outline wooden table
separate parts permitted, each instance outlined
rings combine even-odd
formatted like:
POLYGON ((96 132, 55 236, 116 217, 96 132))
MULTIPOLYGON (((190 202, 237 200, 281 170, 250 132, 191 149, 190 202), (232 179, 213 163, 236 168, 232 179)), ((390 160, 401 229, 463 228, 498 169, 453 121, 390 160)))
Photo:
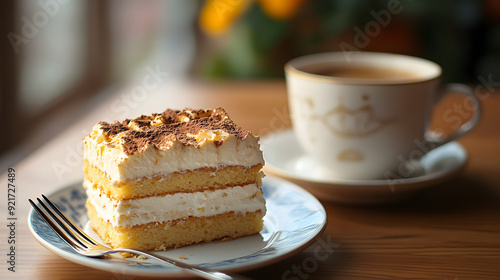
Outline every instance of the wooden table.
MULTIPOLYGON (((469 161, 465 172, 451 181, 425 190, 408 201, 390 205, 359 207, 322 202, 328 214, 328 225, 320 240, 302 252, 281 262, 245 273, 245 275, 258 279, 439 279, 443 280, 480 279, 500 279, 500 95, 489 91, 488 87, 475 87, 481 95, 484 113, 480 126, 459 142, 468 150, 469 161), (326 244, 330 246, 320 258, 314 253, 326 244)), ((19 163, 15 163, 17 201, 15 238, 16 242, 16 272, 8 272, 7 255, 9 231, 7 227, 7 174, 3 174, 0 180, 2 184, 0 244, 0 279, 144 279, 139 277, 114 274, 82 266, 58 257, 38 244, 28 230, 26 219, 30 207, 26 199, 50 192, 82 179, 80 148, 81 139, 97 121, 119 119, 169 108, 224 106, 236 122, 257 133, 264 134, 291 126, 287 113, 285 81, 216 83, 183 81, 167 81, 144 96, 131 96, 133 85, 111 93, 106 98, 96 98, 92 103, 74 111, 80 120, 19 163)), ((444 112, 442 108, 436 115, 435 127, 445 123, 439 118, 444 112)), ((460 104, 461 101, 449 101, 448 104, 460 104)))

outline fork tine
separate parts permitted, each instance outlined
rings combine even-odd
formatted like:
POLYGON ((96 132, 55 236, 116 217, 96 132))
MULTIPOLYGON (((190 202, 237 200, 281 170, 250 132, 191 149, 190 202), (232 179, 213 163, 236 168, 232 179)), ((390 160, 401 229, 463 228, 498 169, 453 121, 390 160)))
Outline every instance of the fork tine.
POLYGON ((49 198, 42 194, 42 196, 47 203, 56 213, 63 221, 66 225, 67 226, 71 227, 75 233, 79 234, 80 236, 93 245, 97 245, 99 243, 89 236, 69 219, 67 218, 65 214, 61 212, 55 204, 49 200, 49 198))
MULTIPOLYGON (((37 204, 30 199, 29 200, 29 201, 31 205, 34 209, 52 230, 66 243, 71 247, 76 250, 79 250, 87 248, 82 243, 75 239, 70 238, 71 234, 66 233, 47 216, 43 210, 36 205, 37 204)), ((46 208, 46 207, 38 198, 38 200, 43 207, 46 208)), ((49 210, 48 213, 52 213, 49 210)))
POLYGON ((50 210, 40 198, 37 198, 37 200, 44 209, 50 216, 54 222, 55 221, 58 226, 59 229, 61 230, 71 239, 83 249, 87 249, 90 245, 84 240, 77 235, 61 221, 61 219, 56 216, 53 211, 50 210))

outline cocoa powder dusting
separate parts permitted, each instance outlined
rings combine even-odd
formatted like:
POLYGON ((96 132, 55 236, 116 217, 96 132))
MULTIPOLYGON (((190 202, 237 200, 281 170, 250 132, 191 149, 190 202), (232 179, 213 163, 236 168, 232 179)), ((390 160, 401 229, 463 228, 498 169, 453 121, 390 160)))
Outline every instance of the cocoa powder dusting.
MULTIPOLYGON (((207 110, 201 109, 195 110, 191 109, 177 110, 173 110, 169 109, 160 114, 153 114, 149 116, 143 115, 135 119, 127 119, 121 122, 116 121, 112 123, 100 122, 101 129, 110 137, 114 137, 118 134, 123 133, 122 144, 125 154, 131 155, 138 152, 151 145, 159 149, 168 147, 177 139, 184 145, 198 147, 200 145, 192 135, 196 135, 201 131, 208 130, 225 132, 232 135, 241 140, 245 139, 250 132, 236 125, 228 116, 225 110, 221 108, 207 110)), ((223 144, 224 140, 217 140, 213 143, 218 147, 223 144)))

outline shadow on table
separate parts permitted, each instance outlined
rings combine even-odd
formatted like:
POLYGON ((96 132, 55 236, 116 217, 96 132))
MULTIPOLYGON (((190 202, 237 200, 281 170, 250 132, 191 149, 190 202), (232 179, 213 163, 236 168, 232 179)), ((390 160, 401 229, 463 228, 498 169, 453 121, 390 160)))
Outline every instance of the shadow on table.
POLYGON ((461 176, 447 182, 424 190, 409 199, 390 204, 365 206, 355 205, 343 205, 332 203, 322 202, 329 214, 329 223, 346 224, 356 223, 358 225, 372 225, 374 229, 385 225, 394 227, 415 226, 440 226, 464 224, 468 226, 475 225, 486 227, 488 226, 481 222, 485 216, 489 222, 500 220, 500 188, 491 183, 481 181, 473 177, 461 176))
POLYGON ((393 212, 397 210, 398 213, 403 215, 413 213, 418 213, 421 215, 429 214, 436 215, 450 213, 472 213, 485 210, 496 210, 500 214, 498 204, 500 201, 500 188, 490 185, 475 178, 463 176, 442 184, 423 190, 410 199, 387 205, 382 205, 371 207, 370 211, 393 212))
POLYGON ((335 250, 331 255, 321 255, 321 259, 315 256, 314 249, 317 243, 314 243, 311 247, 291 257, 274 264, 247 272, 244 274, 254 279, 305 279, 317 279, 325 276, 330 279, 343 270, 345 264, 349 262, 351 253, 341 248, 335 250))

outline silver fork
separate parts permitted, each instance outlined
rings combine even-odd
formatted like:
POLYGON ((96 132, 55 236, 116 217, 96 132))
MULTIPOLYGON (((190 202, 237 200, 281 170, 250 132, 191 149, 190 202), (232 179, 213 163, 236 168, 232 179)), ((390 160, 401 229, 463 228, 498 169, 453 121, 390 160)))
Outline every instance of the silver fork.
POLYGON ((102 257, 108 254, 124 252, 133 254, 140 255, 159 260, 183 269, 205 279, 224 280, 235 279, 250 279, 243 276, 234 274, 230 275, 220 272, 211 270, 198 266, 189 264, 156 254, 150 252, 146 252, 129 248, 112 248, 98 242, 89 236, 69 219, 44 195, 42 195, 43 201, 37 197, 37 201, 43 207, 39 207, 29 198, 30 203, 35 210, 45 221, 50 228, 66 243, 79 254, 90 257, 102 257))

